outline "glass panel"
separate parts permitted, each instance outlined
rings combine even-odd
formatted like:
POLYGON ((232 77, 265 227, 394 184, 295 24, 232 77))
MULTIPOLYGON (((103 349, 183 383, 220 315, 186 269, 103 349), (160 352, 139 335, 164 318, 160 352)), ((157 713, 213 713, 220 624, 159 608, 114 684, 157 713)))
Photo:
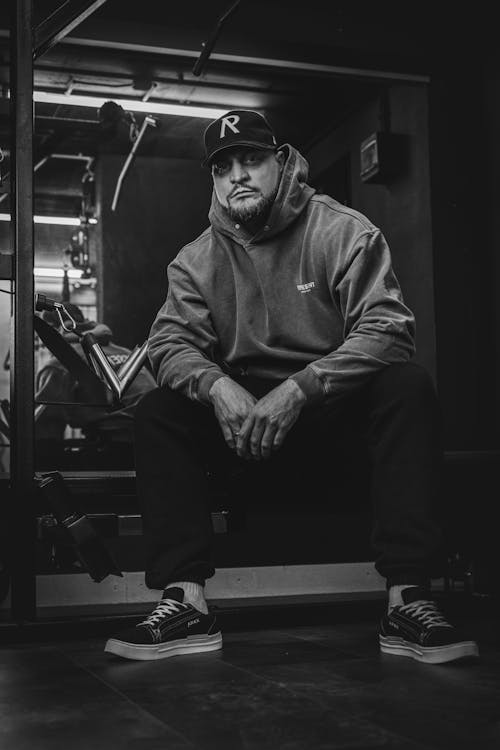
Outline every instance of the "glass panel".
MULTIPOLYGON (((12 293, 12 285, 9 279, 9 271, 5 256, 12 253, 10 233, 10 223, 7 219, 10 185, 10 155, 12 146, 10 138, 10 109, 7 95, 10 79, 8 63, 2 62, 0 66, 0 271, 0 449, 0 499, 7 504, 9 497, 10 452, 9 406, 10 400, 10 381, 9 358, 12 293)), ((3 506, 0 527, 0 622, 10 620, 10 578, 7 561, 9 534, 6 521, 8 514, 3 506)), ((9 60, 9 13, 0 14, 0 61, 9 60)))
MULTIPOLYGON (((36 465, 39 470, 58 470, 81 467, 80 459, 86 438, 84 428, 102 410, 97 407, 82 407, 75 405, 83 400, 76 379, 63 364, 65 348, 69 347, 85 360, 79 337, 82 321, 97 321, 97 293, 95 241, 95 227, 83 217, 80 224, 80 207, 77 201, 73 216, 54 200, 50 215, 44 205, 42 169, 38 169, 35 179, 35 215, 51 221, 46 224, 35 223, 35 293, 58 303, 56 308, 43 310, 39 314, 43 321, 60 333, 61 354, 39 334, 35 334, 35 419, 36 465), (56 223, 71 217, 77 222, 74 226, 56 223), (78 334, 72 330, 76 322, 78 334)), ((87 161, 67 159, 65 166, 67 171, 61 170, 59 175, 64 189, 87 174, 87 161)))
MULTIPOLYGON (((8 476, 9 470, 10 451, 9 418, 10 381, 9 374, 10 362, 9 349, 11 306, 11 283, 6 280, 0 280, 0 474, 8 476)), ((4 248, 6 243, 2 239, 0 247, 4 248)), ((3 254, 5 249, 0 249, 3 254)))
MULTIPOLYGON (((0 275, 0 474, 8 474, 10 469, 9 462, 10 453, 9 438, 8 411, 10 395, 9 360, 10 330, 12 293, 11 283, 8 279, 8 265, 5 258, 0 267, 4 271, 0 275)), ((11 150, 9 113, 10 109, 7 94, 9 83, 9 67, 5 64, 0 66, 0 85, 1 89, 0 100, 0 252, 2 256, 12 254, 10 231, 9 210, 10 173, 11 162, 10 157, 11 150)), ((4 16, 0 21, 0 59, 8 60, 8 22, 4 16)))

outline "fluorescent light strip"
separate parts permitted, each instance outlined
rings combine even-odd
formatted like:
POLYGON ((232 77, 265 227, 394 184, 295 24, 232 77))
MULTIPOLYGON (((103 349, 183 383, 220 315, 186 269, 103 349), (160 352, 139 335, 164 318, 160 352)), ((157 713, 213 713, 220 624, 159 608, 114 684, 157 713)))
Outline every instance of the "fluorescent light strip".
POLYGON ((157 102, 114 98, 110 96, 103 97, 56 93, 36 90, 32 93, 35 102, 94 108, 99 109, 106 102, 111 100, 127 111, 141 112, 147 114, 160 114, 215 119, 226 113, 228 109, 223 109, 174 104, 157 102))
MULTIPOLYGON (((63 225, 72 226, 80 226, 81 222, 79 218, 75 217, 63 217, 53 216, 35 215, 33 218, 35 224, 63 225)), ((11 221, 11 214, 0 213, 0 221, 11 221)), ((93 218, 89 218, 89 224, 97 224, 97 219, 93 218)))
MULTIPOLYGON (((38 277, 53 278, 63 278, 64 272, 62 268, 34 267, 34 275, 38 277)), ((81 279, 82 275, 82 270, 78 269, 68 269, 67 273, 69 279, 81 279)))

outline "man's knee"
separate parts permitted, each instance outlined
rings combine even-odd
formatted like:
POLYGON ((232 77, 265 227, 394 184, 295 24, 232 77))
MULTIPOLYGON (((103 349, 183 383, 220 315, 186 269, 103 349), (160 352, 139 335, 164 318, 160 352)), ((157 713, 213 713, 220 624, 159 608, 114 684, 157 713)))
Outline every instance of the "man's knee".
POLYGON ((196 405, 187 398, 178 392, 164 386, 153 389, 146 393, 141 399, 137 405, 135 412, 135 423, 141 423, 148 422, 160 416, 171 415, 180 415, 192 410, 196 405))

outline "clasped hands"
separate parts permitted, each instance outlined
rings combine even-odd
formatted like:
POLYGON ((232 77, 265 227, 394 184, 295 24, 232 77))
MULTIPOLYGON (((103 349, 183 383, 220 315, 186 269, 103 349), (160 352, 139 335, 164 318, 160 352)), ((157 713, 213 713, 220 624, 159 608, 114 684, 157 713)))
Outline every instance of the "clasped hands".
POLYGON ((282 445, 287 434, 297 419, 306 401, 306 396, 294 380, 286 380, 262 398, 258 400, 244 388, 229 377, 223 377, 216 380, 209 392, 209 399, 212 404, 226 443, 232 449, 242 458, 259 460, 267 458, 282 445))

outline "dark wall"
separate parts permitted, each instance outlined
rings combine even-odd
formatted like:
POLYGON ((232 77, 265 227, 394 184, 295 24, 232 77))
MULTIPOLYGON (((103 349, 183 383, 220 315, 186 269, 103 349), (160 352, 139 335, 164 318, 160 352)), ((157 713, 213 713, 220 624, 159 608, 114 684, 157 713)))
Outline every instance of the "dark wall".
POLYGON ((191 241, 206 228, 211 191, 211 179, 207 171, 202 169, 198 161, 139 157, 131 166, 124 181, 115 213, 111 211, 116 182, 124 161, 122 156, 104 155, 100 159, 97 172, 98 196, 102 245, 99 296, 99 304, 103 320, 114 330, 116 343, 132 347, 144 341, 159 308, 164 303, 167 287, 166 267, 183 245, 191 241))
POLYGON ((382 230, 390 246, 395 270, 406 302, 413 311, 417 322, 417 349, 416 360, 425 366, 435 378, 436 371, 433 264, 433 249, 431 225, 429 179, 427 90, 425 86, 394 85, 369 103, 360 102, 359 109, 338 128, 313 146, 306 154, 310 164, 312 182, 321 181, 321 174, 332 164, 349 156, 351 206, 364 214, 382 230), (360 144, 365 138, 389 125, 391 132, 408 136, 409 157, 407 166, 401 176, 387 184, 366 184, 360 179, 360 144))
POLYGON ((431 80, 430 99, 432 202, 436 290, 436 317, 438 352, 438 371, 448 445, 457 449, 474 449, 496 447, 499 439, 498 388, 498 247, 498 229, 496 219, 498 196, 498 130, 499 108, 497 88, 484 86, 485 78, 481 70, 456 60, 452 67, 440 70, 431 80))
POLYGON ((500 151, 497 134, 500 123, 500 98, 498 94, 498 76, 479 67, 465 69, 456 59, 449 68, 440 67, 430 78, 429 86, 391 86, 389 104, 392 132, 410 134, 410 159, 407 177, 385 186, 364 184, 359 177, 359 145, 372 131, 380 129, 383 118, 383 98, 363 107, 338 129, 308 151, 313 182, 331 164, 348 154, 351 167, 351 205, 364 213, 382 229, 390 244, 395 268, 406 300, 415 313, 417 321, 417 358, 435 377, 443 415, 444 441, 446 450, 476 450, 497 448, 500 438, 500 295, 500 262, 498 256, 500 233, 496 219, 499 184, 500 151))
POLYGON ((491 413, 494 421, 491 445, 499 446, 500 441, 500 285, 500 226, 498 220, 498 202, 500 194, 500 145, 498 137, 500 130, 500 101, 499 86, 500 72, 495 75, 487 76, 484 82, 486 153, 481 148, 481 153, 485 166, 486 174, 483 210, 487 227, 490 251, 491 275, 487 292, 490 296, 492 307, 488 347, 492 352, 492 362, 488 364, 490 371, 490 383, 494 390, 491 413))

